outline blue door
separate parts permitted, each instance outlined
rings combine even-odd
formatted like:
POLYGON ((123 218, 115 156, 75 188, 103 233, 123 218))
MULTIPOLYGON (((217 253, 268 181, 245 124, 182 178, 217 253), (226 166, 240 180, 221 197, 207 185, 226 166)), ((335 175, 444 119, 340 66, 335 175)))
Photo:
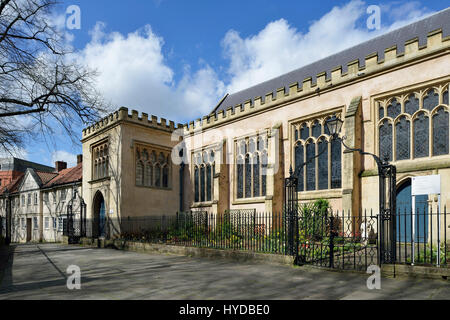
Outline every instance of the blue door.
MULTIPOLYGON (((410 181, 398 188, 396 200, 397 200, 397 242, 412 242, 412 206, 411 183, 410 181)), ((427 239, 428 227, 428 195, 423 196, 416 196, 415 225, 416 225, 415 236, 415 242, 425 243, 427 239)))
POLYGON ((106 233, 105 227, 106 223, 105 207, 105 203, 103 199, 100 204, 99 217, 99 236, 101 237, 105 237, 106 233))

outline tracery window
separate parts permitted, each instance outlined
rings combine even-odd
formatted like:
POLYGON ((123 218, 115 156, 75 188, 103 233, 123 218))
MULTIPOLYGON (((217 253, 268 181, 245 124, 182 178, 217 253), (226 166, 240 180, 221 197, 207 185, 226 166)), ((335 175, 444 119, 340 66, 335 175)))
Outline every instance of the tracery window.
POLYGON ((267 176, 268 160, 268 138, 266 133, 265 133, 245 138, 236 142, 236 195, 237 199, 265 197, 266 195, 267 176))
POLYGON ((448 98, 449 84, 447 84, 425 88, 424 89, 406 93, 402 95, 378 101, 378 116, 379 156, 384 159, 386 156, 389 161, 399 161, 434 156, 449 155, 449 103, 448 98))
POLYGON ((215 152, 212 150, 203 150, 193 154, 194 172, 194 190, 195 202, 209 202, 213 200, 213 181, 215 169, 215 152))
POLYGON ((294 135, 295 139, 294 150, 294 161, 298 180, 297 191, 301 192, 306 191, 337 189, 342 187, 342 179, 341 175, 342 167, 342 151, 340 141, 329 142, 330 138, 325 121, 330 117, 325 118, 302 122, 294 125, 294 135))
POLYGON ((170 162, 170 152, 154 149, 150 147, 138 146, 136 149, 136 157, 135 174, 136 186, 160 188, 165 189, 169 188, 170 162))
POLYGON ((108 143, 104 143, 102 144, 97 146, 93 148, 92 152, 93 154, 93 180, 101 179, 104 178, 109 177, 109 156, 108 143))

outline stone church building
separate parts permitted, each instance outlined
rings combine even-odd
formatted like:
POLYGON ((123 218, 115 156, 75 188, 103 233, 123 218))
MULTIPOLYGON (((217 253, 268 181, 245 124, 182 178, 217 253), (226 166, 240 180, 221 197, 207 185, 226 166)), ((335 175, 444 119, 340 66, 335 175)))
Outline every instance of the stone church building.
MULTIPOLYGON (((279 212, 283 210, 284 182, 292 166, 299 180, 298 197, 300 202, 309 202, 320 198, 327 199, 334 210, 347 210, 356 213, 361 209, 378 210, 378 172, 374 158, 347 151, 338 140, 332 141, 324 121, 335 115, 344 121, 341 135, 346 137, 345 144, 387 159, 397 167, 397 194, 407 201, 403 205, 411 210, 411 181, 414 176, 441 175, 441 207, 450 206, 449 103, 450 65, 450 8, 429 17, 255 86, 225 96, 209 114, 198 120, 182 125, 142 113, 122 108, 93 125, 83 130, 83 197, 87 205, 87 217, 101 222, 110 219, 157 215, 171 215, 181 211, 196 210, 220 214, 228 210, 255 210, 259 212, 279 212), (316 155, 320 155, 305 166, 299 166, 316 155)), ((438 207, 437 197, 430 195, 421 200, 428 206, 438 207)), ((94 227, 93 234, 106 235, 109 231, 94 227)))

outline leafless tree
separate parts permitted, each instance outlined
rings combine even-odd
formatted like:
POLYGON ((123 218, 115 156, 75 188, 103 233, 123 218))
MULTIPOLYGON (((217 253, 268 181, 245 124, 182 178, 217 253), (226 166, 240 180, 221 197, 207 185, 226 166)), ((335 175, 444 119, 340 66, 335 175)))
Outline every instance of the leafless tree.
POLYGON ((74 129, 77 124, 84 124, 97 120, 98 116, 106 111, 101 96, 95 88, 95 82, 96 72, 78 63, 74 58, 65 38, 65 30, 55 23, 55 10, 58 4, 52 0, 0 0, 0 147, 7 151, 13 150, 22 144, 26 137, 40 135, 49 138, 56 128, 64 130, 74 142, 78 136, 74 129))

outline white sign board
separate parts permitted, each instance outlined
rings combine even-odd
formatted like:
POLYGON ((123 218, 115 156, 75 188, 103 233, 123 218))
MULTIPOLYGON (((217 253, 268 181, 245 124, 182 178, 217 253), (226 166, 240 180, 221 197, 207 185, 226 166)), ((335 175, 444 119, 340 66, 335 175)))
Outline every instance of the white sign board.
POLYGON ((441 182, 440 175, 428 175, 430 176, 425 176, 413 177, 412 180, 412 196, 425 195, 436 194, 440 194, 441 192, 441 182))

